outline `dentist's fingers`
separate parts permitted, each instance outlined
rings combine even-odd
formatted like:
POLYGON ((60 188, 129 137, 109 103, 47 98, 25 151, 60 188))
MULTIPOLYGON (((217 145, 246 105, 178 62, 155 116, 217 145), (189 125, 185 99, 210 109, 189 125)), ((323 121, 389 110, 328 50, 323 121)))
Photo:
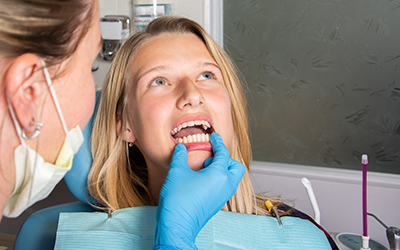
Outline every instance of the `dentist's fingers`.
POLYGON ((211 157, 207 159, 206 160, 203 165, 205 169, 206 168, 213 162, 214 157, 211 157))
POLYGON ((230 155, 229 151, 226 147, 220 135, 214 132, 210 136, 210 140, 212 147, 214 155, 212 163, 219 163, 217 164, 213 164, 209 167, 216 165, 214 166, 228 166, 229 162, 229 155, 230 155))
POLYGON ((181 143, 180 143, 176 145, 171 159, 170 170, 173 168, 178 167, 182 165, 184 166, 187 165, 188 159, 188 155, 186 147, 181 143), (185 163, 187 164, 184 164, 185 163))
MULTIPOLYGON (((233 179, 231 180, 234 182, 240 182, 245 172, 245 167, 242 163, 231 158, 230 158, 227 170, 229 171, 233 179)), ((214 157, 211 157, 207 159, 204 164, 204 168, 207 168, 209 165, 213 163, 213 161, 214 157)))
POLYGON ((236 186, 237 188, 237 186, 243 177, 243 176, 245 172, 245 166, 240 162, 230 158, 228 170, 230 174, 232 179, 232 183, 237 183, 236 186))
POLYGON ((229 158, 229 151, 226 147, 221 137, 218 133, 214 132, 210 135, 210 143, 211 143, 214 155, 215 157, 217 153, 218 154, 222 156, 228 156, 229 158))

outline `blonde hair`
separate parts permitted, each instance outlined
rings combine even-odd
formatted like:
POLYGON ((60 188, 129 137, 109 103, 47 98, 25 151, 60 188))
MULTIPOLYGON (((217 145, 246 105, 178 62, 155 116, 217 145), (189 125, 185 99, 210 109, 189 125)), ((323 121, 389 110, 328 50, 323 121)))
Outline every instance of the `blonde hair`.
POLYGON ((232 117, 234 129, 234 134, 230 149, 231 157, 246 165, 246 171, 234 196, 228 201, 223 210, 251 214, 269 214, 264 208, 263 200, 268 198, 274 202, 279 202, 278 198, 255 196, 249 176, 249 166, 252 159, 248 128, 246 105, 243 90, 234 65, 227 55, 199 24, 189 19, 171 16, 165 16, 154 20, 148 25, 146 30, 135 34, 125 42, 116 56, 112 64, 105 81, 93 129, 92 144, 92 152, 94 160, 89 176, 88 185, 91 195, 103 205, 106 210, 113 211, 121 208, 148 205, 142 196, 150 194, 146 187, 147 181, 147 171, 143 157, 138 149, 134 145, 131 150, 117 133, 117 123, 122 125, 130 121, 127 97, 129 75, 128 70, 130 61, 135 60, 134 56, 136 51, 147 41, 153 37, 165 33, 192 33, 196 35, 203 41, 212 57, 218 65, 222 72, 223 79, 231 100, 232 117))
POLYGON ((32 53, 45 59, 48 66, 56 64, 70 57, 76 50, 81 40, 89 29, 93 15, 93 0, 49 0, 45 1, 41 0, 0 0, 0 57, 16 57, 25 53, 32 53))

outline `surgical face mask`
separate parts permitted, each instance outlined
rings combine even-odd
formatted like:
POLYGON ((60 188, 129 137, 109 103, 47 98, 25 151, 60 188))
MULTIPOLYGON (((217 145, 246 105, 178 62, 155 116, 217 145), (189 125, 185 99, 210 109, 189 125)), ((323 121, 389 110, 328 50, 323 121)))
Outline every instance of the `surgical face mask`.
POLYGON ((56 185, 71 168, 74 154, 76 154, 83 142, 84 138, 79 125, 68 132, 66 124, 47 69, 42 59, 43 68, 46 80, 64 130, 66 135, 63 145, 56 160, 55 164, 48 163, 34 150, 29 147, 25 142, 24 137, 28 139, 24 134, 17 120, 11 103, 8 98, 8 107, 21 143, 14 151, 14 156, 16 179, 14 190, 2 214, 8 217, 17 217, 26 209, 38 201, 44 199, 49 195, 56 185))

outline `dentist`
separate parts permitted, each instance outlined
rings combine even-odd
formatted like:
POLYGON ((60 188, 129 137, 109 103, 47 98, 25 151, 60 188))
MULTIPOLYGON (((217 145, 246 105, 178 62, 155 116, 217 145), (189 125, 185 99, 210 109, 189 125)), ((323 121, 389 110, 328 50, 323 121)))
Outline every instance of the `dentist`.
MULTIPOLYGON (((83 141, 82 132, 93 112, 95 99, 95 87, 91 69, 92 64, 97 55, 101 45, 101 36, 99 28, 98 0, 0 0, 0 191, 0 209, 4 216, 17 217, 28 207, 49 195, 55 186, 71 168, 73 158, 83 141)), ((160 197, 160 204, 168 204, 168 212, 157 218, 162 230, 156 231, 157 249, 176 249, 174 238, 185 237, 188 233, 196 235, 202 229, 189 223, 196 221, 203 225, 216 213, 235 192, 244 172, 244 165, 230 161, 226 148, 216 144, 214 148, 222 148, 220 152, 215 152, 214 160, 207 169, 209 175, 221 176, 221 178, 204 179, 200 174, 191 175, 192 180, 183 179, 188 167, 186 159, 187 153, 177 149, 173 159, 173 170, 168 175, 168 185, 163 186, 164 196, 160 197), (186 189, 190 189, 197 199, 197 208, 186 201, 193 197, 176 197, 173 190, 182 185, 183 180, 186 189), (211 194, 203 194, 199 192, 204 185, 211 187, 215 191, 211 194), (192 220, 180 220, 182 211, 191 216, 192 220), (205 207, 211 197, 214 201, 214 207, 205 207), (173 225, 168 225, 170 220, 174 221, 173 225)), ((191 248, 193 242, 188 242, 187 247, 191 248)))

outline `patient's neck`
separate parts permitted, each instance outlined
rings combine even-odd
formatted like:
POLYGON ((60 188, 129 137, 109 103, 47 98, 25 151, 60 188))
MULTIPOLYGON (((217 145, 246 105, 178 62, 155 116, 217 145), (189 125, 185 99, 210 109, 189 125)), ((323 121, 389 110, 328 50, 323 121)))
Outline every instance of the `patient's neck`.
POLYGON ((148 172, 148 181, 147 186, 151 196, 148 201, 153 203, 153 205, 158 206, 159 200, 160 192, 165 180, 166 176, 168 172, 168 169, 157 166, 158 167, 152 166, 150 165, 152 164, 147 164, 148 172))

